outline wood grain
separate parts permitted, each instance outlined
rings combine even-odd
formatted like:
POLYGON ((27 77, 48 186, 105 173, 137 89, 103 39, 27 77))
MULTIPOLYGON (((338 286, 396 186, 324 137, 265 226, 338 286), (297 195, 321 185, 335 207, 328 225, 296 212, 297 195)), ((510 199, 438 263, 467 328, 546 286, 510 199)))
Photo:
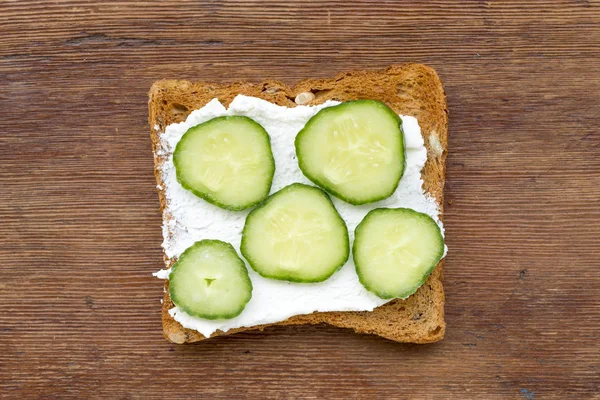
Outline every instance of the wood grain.
POLYGON ((283 2, 169 1, 156 2, 3 1, 0 5, 0 259, 0 398, 258 398, 262 399, 315 398, 480 398, 485 399, 600 398, 600 136, 600 3, 596 1, 547 1, 533 2, 458 1, 408 2, 376 1, 283 2), (162 339, 160 315, 161 282, 149 274, 161 267, 161 230, 147 122, 147 90, 156 78, 178 78, 226 81, 277 78, 290 84, 301 78, 330 76, 342 70, 379 67, 406 61, 423 62, 436 68, 445 83, 450 109, 450 151, 448 162, 446 218, 448 253, 445 271, 447 334, 445 341, 428 346, 402 345, 325 326, 274 328, 181 347, 162 339))

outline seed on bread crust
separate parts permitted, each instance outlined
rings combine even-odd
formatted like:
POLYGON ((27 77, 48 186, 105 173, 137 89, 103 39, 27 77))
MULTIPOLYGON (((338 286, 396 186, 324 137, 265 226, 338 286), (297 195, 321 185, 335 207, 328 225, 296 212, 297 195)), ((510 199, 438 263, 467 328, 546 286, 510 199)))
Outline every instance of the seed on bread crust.
POLYGON ((314 93, 310 92, 303 92, 298 94, 295 98, 295 103, 299 105, 303 105, 307 104, 313 100, 315 99, 315 97, 314 93))
POLYGON ((435 132, 432 132, 429 137, 429 140, 430 150, 434 157, 437 158, 441 157, 443 152, 443 148, 438 137, 435 132))

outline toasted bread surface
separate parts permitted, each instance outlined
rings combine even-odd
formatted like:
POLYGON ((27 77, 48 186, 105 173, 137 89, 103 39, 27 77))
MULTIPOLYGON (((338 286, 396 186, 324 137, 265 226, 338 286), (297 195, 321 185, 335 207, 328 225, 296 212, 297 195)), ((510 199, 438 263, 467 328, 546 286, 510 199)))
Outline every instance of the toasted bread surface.
MULTIPOLYGON (((159 166, 167 160, 156 151, 160 148, 159 134, 170 124, 184 121, 191 111, 200 108, 214 98, 218 98, 226 107, 239 94, 261 98, 282 106, 294 107, 299 93, 298 102, 307 105, 320 104, 327 100, 345 101, 359 99, 376 99, 384 102, 397 113, 416 117, 421 127, 428 153, 427 161, 422 173, 424 190, 435 198, 443 212, 443 192, 448 141, 448 112, 445 94, 440 80, 434 69, 420 64, 403 64, 391 66, 383 70, 354 71, 342 73, 330 79, 310 79, 302 80, 292 87, 276 80, 266 80, 258 84, 242 82, 227 84, 173 80, 162 80, 154 83, 149 94, 149 121, 155 161, 155 175, 159 187, 164 188, 159 166)), ((422 287, 406 300, 396 299, 369 312, 316 312, 311 314, 295 316, 279 323, 234 329, 224 332, 217 331, 211 337, 254 329, 262 329, 271 325, 314 324, 324 323, 345 328, 350 328, 359 333, 374 334, 397 342, 428 343, 441 340, 445 334, 444 307, 444 293, 442 285, 443 259, 422 287)), ((184 328, 167 313, 174 306, 165 289, 162 311, 163 330, 166 338, 175 343, 189 343, 207 339, 197 331, 184 328)), ((159 190, 160 207, 164 219, 169 217, 164 190, 159 190)), ((175 261, 164 256, 167 268, 175 261)))

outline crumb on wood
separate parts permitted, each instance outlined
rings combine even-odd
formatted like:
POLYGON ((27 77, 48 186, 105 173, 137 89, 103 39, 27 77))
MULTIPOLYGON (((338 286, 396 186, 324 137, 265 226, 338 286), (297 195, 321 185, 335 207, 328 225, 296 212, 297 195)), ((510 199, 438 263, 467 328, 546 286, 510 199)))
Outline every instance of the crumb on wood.
POLYGON ((527 269, 524 269, 519 272, 519 280, 523 280, 526 277, 528 273, 527 269))

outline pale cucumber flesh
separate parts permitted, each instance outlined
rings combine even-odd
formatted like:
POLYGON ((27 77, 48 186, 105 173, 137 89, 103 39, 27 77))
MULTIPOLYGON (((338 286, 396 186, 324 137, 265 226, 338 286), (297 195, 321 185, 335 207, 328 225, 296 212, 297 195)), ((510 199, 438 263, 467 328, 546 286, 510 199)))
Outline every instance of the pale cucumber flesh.
POLYGON ((343 103, 336 106, 325 108, 312 117, 298 134, 295 143, 299 165, 304 174, 313 182, 339 198, 356 205, 374 202, 389 197, 397 187, 405 169, 405 157, 404 142, 400 118, 383 103, 372 100, 359 100, 343 103))
POLYGON ((440 228, 430 216, 407 208, 387 209, 381 209, 371 210, 355 230, 355 240, 353 246, 353 256, 359 280, 368 290, 385 299, 392 298, 406 298, 415 292, 425 281, 427 277, 433 270, 443 255, 444 249, 444 242, 440 228))
POLYGON ((248 215, 243 231, 241 252, 254 270, 264 277, 295 282, 319 282, 327 279, 346 262, 349 256, 349 241, 346 225, 326 194, 319 188, 297 183, 286 187, 274 194, 248 215))
POLYGON ((175 305, 190 315, 208 319, 226 319, 235 317, 241 313, 252 296, 252 285, 245 265, 232 246, 228 243, 216 240, 202 240, 194 244, 182 254, 172 268, 169 278, 169 294, 175 305))
POLYGON ((229 116, 215 118, 189 129, 179 142, 173 156, 177 177, 182 186, 205 200, 225 209, 234 210, 242 210, 258 203, 266 198, 270 190, 275 168, 269 137, 264 128, 250 118, 241 116, 229 116))

